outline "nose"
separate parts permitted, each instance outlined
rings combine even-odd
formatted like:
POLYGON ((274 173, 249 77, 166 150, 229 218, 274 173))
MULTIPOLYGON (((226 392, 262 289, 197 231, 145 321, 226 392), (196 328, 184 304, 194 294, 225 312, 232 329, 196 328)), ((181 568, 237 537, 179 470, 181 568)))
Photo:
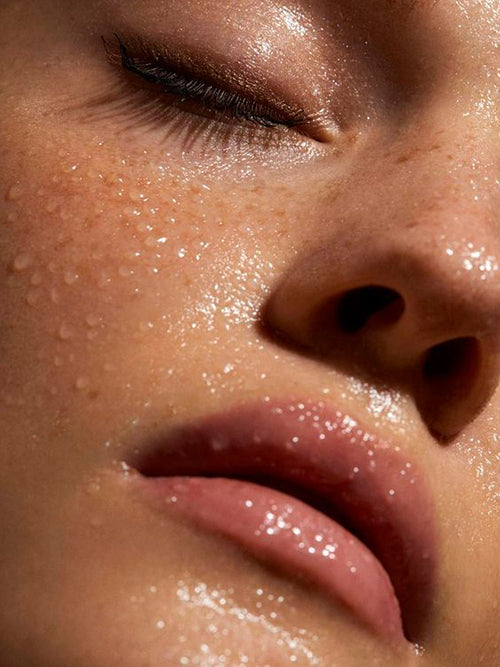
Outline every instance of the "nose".
MULTIPOLYGON (((360 375, 372 381, 401 389, 410 394, 429 430, 440 439, 452 438, 479 413, 497 386, 500 367, 500 275, 497 261, 499 247, 488 193, 483 193, 483 202, 473 206, 457 203, 457 187, 448 182, 433 186, 432 200, 425 201, 422 190, 401 190, 399 202, 412 202, 392 208, 383 201, 373 201, 358 209, 352 219, 344 217, 341 224, 332 222, 319 247, 311 247, 296 259, 270 297, 265 312, 266 322, 280 337, 350 374, 360 375)), ((381 182, 377 192, 388 192, 381 182)))

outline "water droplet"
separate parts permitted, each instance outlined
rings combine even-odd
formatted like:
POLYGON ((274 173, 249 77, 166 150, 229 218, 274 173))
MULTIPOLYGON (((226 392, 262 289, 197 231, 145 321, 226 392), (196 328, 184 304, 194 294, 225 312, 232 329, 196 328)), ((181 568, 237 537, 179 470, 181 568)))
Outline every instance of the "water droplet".
POLYGON ((140 191, 136 189, 131 189, 129 195, 131 200, 134 201, 147 201, 148 199, 145 194, 140 191))
POLYGON ((34 306, 38 300, 39 294, 37 291, 31 290, 28 294, 26 298, 26 302, 31 306, 34 306))
POLYGON ((98 480, 91 480, 87 485, 86 490, 89 495, 94 495, 100 492, 101 488, 101 486, 98 480))
POLYGON ((64 275, 64 281, 67 285, 71 285, 75 283, 79 278, 79 274, 74 271, 70 270, 72 271, 66 271, 64 275))
POLYGON ((96 314, 89 314, 85 319, 86 322, 88 326, 93 328, 94 327, 98 326, 101 320, 100 316, 96 314))
POLYGON ((111 277, 107 271, 102 271, 98 283, 98 287, 102 289, 103 288, 107 287, 111 281, 111 277))
POLYGON ((149 232, 153 231, 153 227, 147 223, 145 222, 140 222, 136 227, 137 231, 142 232, 149 232))
POLYGON ((63 340, 67 340, 71 338, 73 334, 71 327, 66 323, 63 323, 60 327, 58 333, 60 339, 63 340))
POLYGON ((52 287, 50 290, 50 295, 51 301, 55 304, 59 304, 60 302, 60 297, 59 292, 56 287, 52 287))
POLYGON ((21 272, 27 269, 33 262, 33 258, 31 254, 24 252, 19 254, 14 258, 13 263, 13 270, 21 272))
POLYGON ((30 281, 32 285, 37 286, 41 284, 42 282, 42 276, 40 272, 35 272, 31 278, 31 281, 30 281))
POLYGON ((17 183, 12 185, 9 189, 7 193, 7 199, 13 201, 19 200, 23 195, 24 193, 24 187, 17 183))
POLYGON ((123 277, 128 277, 132 275, 133 275, 134 271, 130 268, 125 266, 120 266, 118 270, 119 275, 123 277))
POLYGON ((76 379, 75 384, 76 389, 81 390, 88 388, 90 384, 90 379, 86 376, 81 376, 76 379))

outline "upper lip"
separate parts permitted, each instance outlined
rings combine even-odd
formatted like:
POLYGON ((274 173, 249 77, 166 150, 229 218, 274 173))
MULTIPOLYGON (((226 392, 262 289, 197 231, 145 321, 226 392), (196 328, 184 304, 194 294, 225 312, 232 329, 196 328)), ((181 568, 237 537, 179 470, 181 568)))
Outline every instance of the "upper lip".
POLYGON ((435 588, 437 564, 437 543, 432 500, 421 473, 414 462, 397 449, 363 430, 355 420, 321 403, 280 401, 249 404, 211 415, 173 429, 128 462, 146 477, 190 475, 226 477, 251 480, 277 488, 299 497, 334 518, 365 543, 380 561, 389 575, 400 605, 405 636, 412 641, 422 641, 435 588))

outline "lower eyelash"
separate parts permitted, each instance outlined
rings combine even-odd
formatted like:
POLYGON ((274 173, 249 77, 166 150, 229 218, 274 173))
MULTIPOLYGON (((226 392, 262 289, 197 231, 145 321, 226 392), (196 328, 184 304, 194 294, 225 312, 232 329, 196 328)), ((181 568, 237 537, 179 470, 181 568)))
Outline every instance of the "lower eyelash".
POLYGON ((265 151, 281 149, 285 128, 276 127, 273 131, 255 124, 245 123, 238 123, 221 114, 221 119, 187 111, 175 104, 166 104, 163 99, 163 95, 151 94, 152 91, 140 86, 135 87, 124 81, 117 81, 114 87, 105 93, 100 93, 90 100, 86 100, 83 110, 81 104, 76 107, 79 122, 104 122, 108 127, 110 120, 117 135, 140 131, 153 132, 160 137, 158 143, 160 148, 168 149, 176 144, 182 152, 188 153, 196 149, 198 154, 203 155, 213 146, 219 153, 222 149, 230 148, 233 155, 240 151, 251 153, 257 148, 265 151))

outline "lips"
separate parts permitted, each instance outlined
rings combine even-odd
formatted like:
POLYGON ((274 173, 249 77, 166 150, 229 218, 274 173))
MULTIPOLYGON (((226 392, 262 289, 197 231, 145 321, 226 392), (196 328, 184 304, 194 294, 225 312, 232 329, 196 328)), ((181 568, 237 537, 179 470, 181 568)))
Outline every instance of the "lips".
POLYGON ((130 463, 143 475, 139 482, 145 494, 167 510, 235 542, 264 563, 307 584, 352 612, 366 627, 392 642, 422 641, 435 589, 437 557, 432 503, 419 470, 401 452, 364 431, 354 420, 319 403, 263 403, 234 408, 224 413, 215 414, 173 430, 130 463))

